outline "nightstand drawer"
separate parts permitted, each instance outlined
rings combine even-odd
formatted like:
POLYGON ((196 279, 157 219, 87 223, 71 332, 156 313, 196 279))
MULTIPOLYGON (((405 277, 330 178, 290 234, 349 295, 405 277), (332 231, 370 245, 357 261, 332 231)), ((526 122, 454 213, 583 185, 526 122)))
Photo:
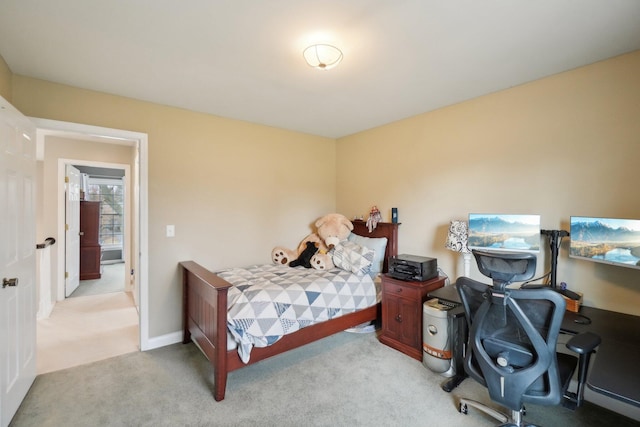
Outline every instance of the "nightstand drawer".
POLYGON ((420 298, 420 294, 421 292, 419 288, 413 287, 409 285, 400 285, 393 283, 385 283, 384 290, 384 294, 392 295, 409 298, 415 299, 420 298))

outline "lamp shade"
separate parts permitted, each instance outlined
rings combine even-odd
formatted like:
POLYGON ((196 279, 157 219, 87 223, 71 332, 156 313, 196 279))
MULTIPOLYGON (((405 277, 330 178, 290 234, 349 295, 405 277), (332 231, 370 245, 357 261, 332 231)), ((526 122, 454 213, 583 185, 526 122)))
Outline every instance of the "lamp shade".
POLYGON ((342 60, 343 56, 342 52, 334 46, 326 44, 317 44, 308 47, 304 50, 303 54, 306 61, 312 67, 323 70, 327 70, 334 67, 342 60))
POLYGON ((467 245, 468 241, 468 230, 466 222, 458 220, 451 221, 445 245, 446 248, 453 251, 463 253, 471 253, 467 245))

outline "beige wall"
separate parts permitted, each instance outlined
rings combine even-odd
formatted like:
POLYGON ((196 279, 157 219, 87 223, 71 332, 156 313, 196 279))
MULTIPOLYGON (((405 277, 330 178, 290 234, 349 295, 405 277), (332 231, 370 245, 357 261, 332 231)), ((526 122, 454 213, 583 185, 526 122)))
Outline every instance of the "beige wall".
POLYGON ((70 87, 13 75, 13 105, 28 116, 148 133, 149 154, 149 296, 150 338, 181 330, 181 284, 177 262, 182 260, 193 259, 212 269, 244 264, 269 261, 271 249, 277 245, 295 247, 310 230, 309 224, 319 216, 335 210, 335 140, 298 133, 70 87), (165 226, 175 224, 176 238, 165 238, 165 226))
MULTIPOLYGON (((39 177, 37 199, 37 241, 43 241, 46 237, 54 236, 58 242, 64 242, 64 236, 58 236, 58 225, 64 222, 64 217, 58 217, 60 199, 58 175, 59 159, 72 160, 79 164, 87 161, 123 165, 129 165, 131 174, 133 170, 132 155, 133 148, 128 146, 85 141, 54 136, 46 136, 44 147, 44 160, 38 162, 39 177)), ((52 255, 52 274, 54 278, 58 278, 58 250, 53 250, 52 255)), ((57 296, 56 283, 52 283, 52 296, 57 296)), ((130 199, 127 208, 127 216, 132 204, 130 199)), ((130 245, 125 251, 127 255, 131 253, 130 245)), ((132 243, 129 237, 128 244, 132 243)), ((60 211, 64 212, 64 208, 60 211)))
MULTIPOLYGON (((337 209, 347 215, 366 215, 371 205, 377 204, 388 221, 391 207, 398 207, 400 222, 400 252, 437 257, 439 266, 453 279, 463 273, 461 257, 443 248, 449 220, 467 218, 468 213, 540 213, 543 229, 569 229, 569 218, 573 215, 640 218, 640 198, 636 189, 640 152, 640 51, 626 55, 357 134, 338 140, 337 209), (352 161, 365 156, 366 162, 352 161)), ((584 293, 585 304, 640 315, 640 271, 568 258, 568 240, 564 240, 558 262, 558 281, 566 281, 570 288, 584 293)), ((544 258, 539 257, 540 272, 549 270, 544 258)), ((472 261, 472 276, 483 280, 472 261)))
POLYGON ((11 71, 2 56, 0 56, 0 95, 8 101, 11 102, 12 100, 12 94, 11 85, 12 75, 11 71))
MULTIPOLYGON (((454 218, 464 219, 469 212, 541 213, 544 229, 567 229, 570 215, 589 215, 638 217, 640 199, 631 188, 640 152, 640 80, 640 51, 630 54, 344 138, 337 141, 45 82, 13 74, 13 104, 26 115, 147 133, 149 137, 149 235, 150 337, 158 336, 180 330, 181 298, 177 262, 191 258, 212 269, 267 260, 274 245, 295 246, 308 231, 308 224, 319 215, 336 210, 349 216, 366 215, 371 205, 378 204, 388 220, 390 207, 398 206, 401 220, 400 251, 433 256, 452 279, 462 273, 461 258, 443 248, 448 222, 454 218), (165 225, 176 225, 176 238, 165 238, 165 225)), ((566 241, 561 250, 558 276, 576 290, 584 292, 587 305, 640 314, 640 283, 638 271, 568 259, 566 241)), ((472 275, 479 277, 474 264, 472 275)))

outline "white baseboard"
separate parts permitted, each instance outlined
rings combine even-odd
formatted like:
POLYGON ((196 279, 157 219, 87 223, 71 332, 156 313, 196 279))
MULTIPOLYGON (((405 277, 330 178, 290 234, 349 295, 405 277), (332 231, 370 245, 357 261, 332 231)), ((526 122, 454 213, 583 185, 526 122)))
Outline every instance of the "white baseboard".
POLYGON ((44 319, 50 317, 51 314, 55 305, 55 302, 51 302, 48 304, 41 304, 40 310, 38 312, 36 318, 38 320, 44 319))
POLYGON ((183 336, 183 331, 179 331, 155 337, 149 338, 145 346, 140 350, 144 351, 151 350, 162 347, 182 342, 183 336))

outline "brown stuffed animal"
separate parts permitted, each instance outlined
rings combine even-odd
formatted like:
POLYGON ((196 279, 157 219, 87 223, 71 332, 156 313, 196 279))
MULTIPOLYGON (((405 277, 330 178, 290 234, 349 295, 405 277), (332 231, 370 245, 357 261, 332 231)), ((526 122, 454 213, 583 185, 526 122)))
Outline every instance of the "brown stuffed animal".
POLYGON ((316 232, 310 234, 302 240, 296 251, 281 247, 277 247, 272 250, 272 259, 275 264, 280 264, 287 265, 298 258, 307 247, 307 242, 312 242, 317 244, 317 251, 310 261, 313 268, 321 270, 326 269, 330 269, 334 267, 331 257, 328 253, 331 248, 341 241, 346 240, 353 228, 353 224, 343 215, 335 213, 331 213, 322 217, 315 222, 316 232))
MULTIPOLYGON (((353 229, 353 224, 344 215, 333 213, 325 216, 316 221, 315 225, 317 228, 317 234, 329 249, 333 249, 335 245, 347 239, 353 229)), ((334 267, 331 254, 325 252, 319 251, 311 258, 311 263, 312 267, 319 270, 330 269, 334 267)))

